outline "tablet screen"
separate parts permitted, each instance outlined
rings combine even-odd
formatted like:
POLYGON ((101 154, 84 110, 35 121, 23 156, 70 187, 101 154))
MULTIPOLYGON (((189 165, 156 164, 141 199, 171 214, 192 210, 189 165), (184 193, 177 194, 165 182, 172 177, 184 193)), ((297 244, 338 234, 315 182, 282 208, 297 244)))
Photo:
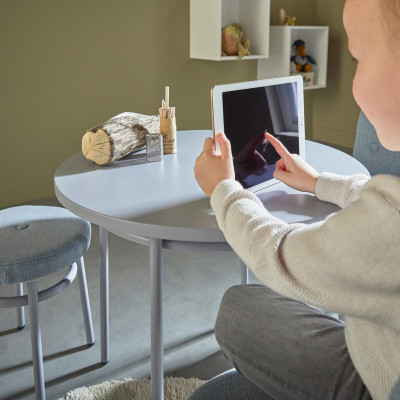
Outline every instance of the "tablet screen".
POLYGON ((253 187, 263 182, 273 179, 273 173, 275 169, 275 162, 280 158, 271 144, 264 139, 264 132, 266 131, 278 138, 290 152, 299 154, 299 113, 297 81, 273 85, 222 92, 222 106, 224 131, 231 143, 236 179, 246 188, 253 187))

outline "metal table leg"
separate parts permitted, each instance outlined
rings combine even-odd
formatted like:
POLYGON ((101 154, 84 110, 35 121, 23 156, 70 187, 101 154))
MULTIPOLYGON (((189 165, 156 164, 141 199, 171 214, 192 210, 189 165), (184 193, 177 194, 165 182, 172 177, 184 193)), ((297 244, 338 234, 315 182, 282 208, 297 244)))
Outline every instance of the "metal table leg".
POLYGON ((240 258, 239 261, 240 261, 241 275, 241 283, 244 284, 248 284, 248 267, 243 262, 240 258))
POLYGON ((105 229, 99 226, 100 257, 100 303, 101 325, 101 362, 104 364, 108 363, 109 359, 109 268, 108 245, 108 231, 105 229))
POLYGON ((162 255, 162 240, 158 239, 150 239, 150 274, 151 296, 151 381, 152 391, 151 400, 163 400, 164 397, 163 392, 163 326, 162 293, 163 274, 162 255))

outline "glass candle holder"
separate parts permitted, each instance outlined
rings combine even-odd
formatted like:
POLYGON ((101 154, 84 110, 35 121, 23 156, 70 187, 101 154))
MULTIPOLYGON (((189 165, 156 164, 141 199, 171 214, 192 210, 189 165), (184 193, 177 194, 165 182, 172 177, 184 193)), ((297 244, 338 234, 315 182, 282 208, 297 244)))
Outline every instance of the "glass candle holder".
POLYGON ((146 135, 146 145, 147 161, 150 162, 154 162, 161 161, 163 158, 163 137, 161 134, 157 133, 150 133, 146 135))

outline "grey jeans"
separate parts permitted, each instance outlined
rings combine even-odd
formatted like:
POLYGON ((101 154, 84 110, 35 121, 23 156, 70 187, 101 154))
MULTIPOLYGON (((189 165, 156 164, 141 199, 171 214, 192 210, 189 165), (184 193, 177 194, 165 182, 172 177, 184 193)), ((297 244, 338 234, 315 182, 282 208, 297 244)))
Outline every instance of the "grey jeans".
MULTIPOLYGON (((281 296, 263 285, 239 285, 231 288, 226 292, 222 300, 217 319, 215 330, 217 340, 223 352, 245 379, 241 379, 235 371, 220 377, 216 381, 245 386, 251 394, 234 397, 235 390, 231 390, 229 397, 220 396, 215 398, 223 399, 326 400, 368 400, 372 399, 351 360, 345 343, 343 322, 307 305, 281 296), (270 395, 263 397, 263 393, 270 395)), ((215 399, 211 396, 200 397, 201 391, 189 399, 215 399)))

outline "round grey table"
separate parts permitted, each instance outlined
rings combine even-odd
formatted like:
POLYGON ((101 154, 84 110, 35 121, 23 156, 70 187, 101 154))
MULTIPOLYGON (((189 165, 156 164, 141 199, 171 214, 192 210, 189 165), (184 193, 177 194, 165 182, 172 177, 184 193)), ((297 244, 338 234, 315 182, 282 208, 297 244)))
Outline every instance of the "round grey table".
MULTIPOLYGON (((197 185, 193 171, 195 160, 202 150, 205 138, 212 135, 210 131, 179 131, 178 136, 178 154, 165 155, 163 162, 147 163, 145 152, 136 153, 107 167, 101 167, 85 159, 82 154, 77 154, 68 159, 57 169, 54 179, 56 196, 62 205, 77 215, 99 226, 101 252, 100 256, 101 340, 101 361, 106 364, 109 360, 108 247, 108 232, 150 247, 151 313, 151 364, 152 400, 163 400, 162 263, 162 248, 188 252, 232 251, 218 227, 208 199, 197 185)), ((307 223, 322 219, 339 209, 332 204, 321 202, 315 196, 293 190, 280 182, 257 194, 272 214, 289 223, 298 222, 307 223)), ((365 167, 351 156, 330 147, 313 142, 306 141, 306 160, 320 172, 327 171, 347 175, 358 173, 369 174, 365 167)), ((241 283, 247 283, 247 266, 241 265, 241 283)))

